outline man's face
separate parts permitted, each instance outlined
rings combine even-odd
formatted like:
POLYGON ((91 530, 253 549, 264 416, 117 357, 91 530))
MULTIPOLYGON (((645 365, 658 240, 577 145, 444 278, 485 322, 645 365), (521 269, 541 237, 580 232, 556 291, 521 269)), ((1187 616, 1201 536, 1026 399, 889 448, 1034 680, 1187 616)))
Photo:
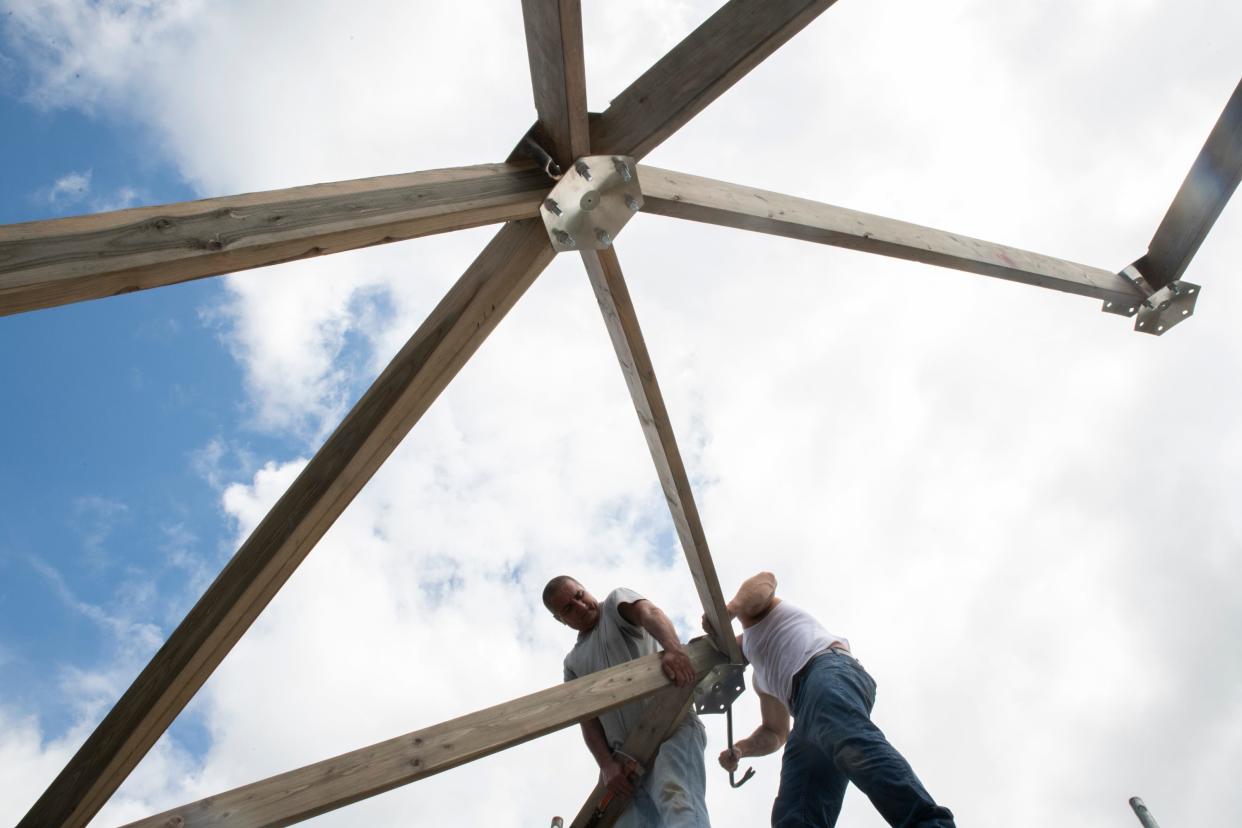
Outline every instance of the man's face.
POLYGON ((548 606, 556 620, 580 632, 592 630, 599 620, 599 604, 591 594, 575 581, 570 581, 565 583, 552 595, 548 606))

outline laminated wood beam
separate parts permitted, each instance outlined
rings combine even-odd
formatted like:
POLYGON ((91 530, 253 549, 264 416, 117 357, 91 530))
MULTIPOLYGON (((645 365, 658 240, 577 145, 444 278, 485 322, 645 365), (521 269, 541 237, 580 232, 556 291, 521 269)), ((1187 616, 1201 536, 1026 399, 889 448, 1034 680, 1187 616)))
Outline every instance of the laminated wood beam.
POLYGON ((591 153, 628 155, 638 159, 649 153, 813 20, 836 0, 730 0, 614 99, 606 111, 591 122, 590 137, 591 153))
POLYGON ((23 828, 78 828, 91 819, 160 736, 322 536, 552 258, 553 253, 542 223, 531 219, 504 225, 323 445, 148 664, 19 825, 23 828))
POLYGON ((547 151, 562 170, 567 170, 575 159, 589 154, 586 91, 580 0, 521 0, 535 105, 538 116, 538 131, 547 151))
MULTIPOLYGON (((621 749, 625 754, 636 759, 643 768, 649 771, 661 744, 670 737, 686 716, 693 700, 693 687, 687 688, 667 687, 650 700, 645 716, 628 736, 621 749)), ((611 828, 630 805, 630 801, 616 797, 611 798, 597 820, 591 821, 606 792, 605 786, 599 781, 571 824, 571 828, 611 828)))
POLYGON ((623 275, 614 248, 599 251, 583 251, 582 256, 640 422, 697 591, 707 617, 720 648, 734 664, 743 662, 725 607, 725 602, 683 461, 679 452, 671 422, 623 275))
POLYGON ((552 183, 529 163, 480 165, 355 180, 12 225, 0 227, 0 316, 174 284, 199 278, 475 226, 537 216, 538 206, 552 183))
MULTIPOLYGON (((125 828, 224 828, 288 825, 483 757, 657 693, 690 692, 671 686, 661 667, 659 654, 654 654, 452 720, 200 800, 133 823, 125 828)), ((708 639, 700 637, 687 647, 695 669, 700 678, 724 659, 708 639)))
POLYGON ((644 195, 644 212, 799 239, 936 265, 1115 302, 1134 304, 1146 298, 1134 285, 1113 272, 1007 246, 840 207, 727 182, 641 165, 638 172, 644 195))

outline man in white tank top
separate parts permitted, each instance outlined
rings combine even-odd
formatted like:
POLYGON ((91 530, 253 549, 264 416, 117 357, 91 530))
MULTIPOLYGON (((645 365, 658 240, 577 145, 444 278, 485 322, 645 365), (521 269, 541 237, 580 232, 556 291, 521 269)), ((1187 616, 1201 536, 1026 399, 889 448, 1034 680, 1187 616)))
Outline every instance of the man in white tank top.
POLYGON ((773 827, 835 826, 848 782, 853 782, 869 799, 890 825, 905 828, 955 828, 951 811, 935 803, 904 758, 891 745, 869 718, 875 697, 875 682, 853 656, 847 638, 826 631, 811 615, 775 597, 776 579, 771 572, 763 572, 745 581, 725 608, 742 623, 743 633, 737 638, 744 655, 754 668, 753 683, 760 700, 762 722, 756 731, 719 755, 720 765, 733 772, 742 757, 768 755, 784 747, 779 791, 772 812, 773 827))

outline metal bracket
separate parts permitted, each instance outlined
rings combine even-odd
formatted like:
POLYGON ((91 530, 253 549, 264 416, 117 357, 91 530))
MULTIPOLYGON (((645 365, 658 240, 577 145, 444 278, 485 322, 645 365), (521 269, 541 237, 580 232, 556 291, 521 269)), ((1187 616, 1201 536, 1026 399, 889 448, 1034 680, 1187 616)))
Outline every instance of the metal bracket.
POLYGON ((744 665, 736 664, 721 664, 712 669, 696 687, 693 694, 693 703, 697 714, 716 714, 726 712, 732 704, 745 690, 744 665))
POLYGON ((1174 326, 1192 315, 1199 294, 1200 286, 1178 281, 1174 281, 1152 294, 1139 308, 1135 330, 1159 336, 1174 326))
POLYGON ((589 249, 604 249, 610 246, 621 229, 644 204, 634 159, 626 156, 584 156, 576 161, 571 170, 566 171, 539 209, 554 249, 560 252, 589 249))
POLYGON ((1159 336, 1192 315, 1200 289, 1199 285, 1178 281, 1173 282, 1155 291, 1135 265, 1128 265, 1118 275, 1137 288, 1145 297, 1128 303, 1111 300, 1104 301, 1103 311, 1128 317, 1137 316, 1134 330, 1159 336))

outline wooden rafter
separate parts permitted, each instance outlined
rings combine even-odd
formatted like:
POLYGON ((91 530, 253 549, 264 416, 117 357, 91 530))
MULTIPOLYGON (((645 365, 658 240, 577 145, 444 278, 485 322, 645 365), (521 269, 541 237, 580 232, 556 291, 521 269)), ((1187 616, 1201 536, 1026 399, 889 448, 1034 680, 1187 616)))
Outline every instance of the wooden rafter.
POLYGON ((414 334, 274 506, 159 651, 20 823, 23 828, 85 825, 160 736, 322 536, 552 258, 553 254, 542 224, 535 219, 506 224, 414 334))
POLYGON ((613 100, 603 117, 591 121, 590 144, 595 154, 621 154, 639 159, 644 157, 835 2, 835 0, 730 0, 613 100))
POLYGON ((717 644, 733 663, 742 663, 742 656, 732 635, 724 599, 685 467, 679 451, 668 413, 615 250, 611 248, 601 251, 583 251, 582 257, 638 416, 697 591, 713 631, 722 631, 716 636, 717 644))
MULTIPOLYGON (((642 719, 628 735, 621 749, 626 755, 635 758, 642 767, 649 771, 661 744, 673 734, 688 712, 693 700, 693 687, 687 688, 667 687, 649 701, 647 709, 642 719)), ((571 824, 571 828, 611 828, 628 807, 628 800, 614 798, 606 805, 600 818, 592 824, 591 820, 604 797, 606 790, 602 782, 598 782, 571 824)))
MULTIPOLYGON (((131 823, 125 828, 207 828, 288 825, 481 758, 654 694, 651 708, 670 691, 680 694, 687 692, 671 686, 662 671, 659 655, 653 654, 461 717, 244 786, 131 823)), ((700 638, 687 646, 694 668, 700 677, 724 660, 707 638, 700 638)))
POLYGON ((1242 179, 1242 80, 1231 96, 1154 235, 1147 253, 1135 264, 1152 287, 1159 288, 1179 279, 1242 179))
POLYGON ((1134 303, 1145 297, 1134 285, 1113 272, 1007 246, 827 204, 707 178, 641 165, 638 171, 644 194, 644 212, 776 235, 911 260, 1112 301, 1134 303))
POLYGON ((0 316, 184 282, 193 279, 487 224, 538 216, 538 206, 549 186, 545 175, 528 163, 479 165, 308 186, 0 227, 0 316))
POLYGON ((544 148, 562 169, 568 169, 574 160, 589 153, 589 141, 580 0, 522 0, 522 7, 534 97, 540 136, 545 144, 544 148))

